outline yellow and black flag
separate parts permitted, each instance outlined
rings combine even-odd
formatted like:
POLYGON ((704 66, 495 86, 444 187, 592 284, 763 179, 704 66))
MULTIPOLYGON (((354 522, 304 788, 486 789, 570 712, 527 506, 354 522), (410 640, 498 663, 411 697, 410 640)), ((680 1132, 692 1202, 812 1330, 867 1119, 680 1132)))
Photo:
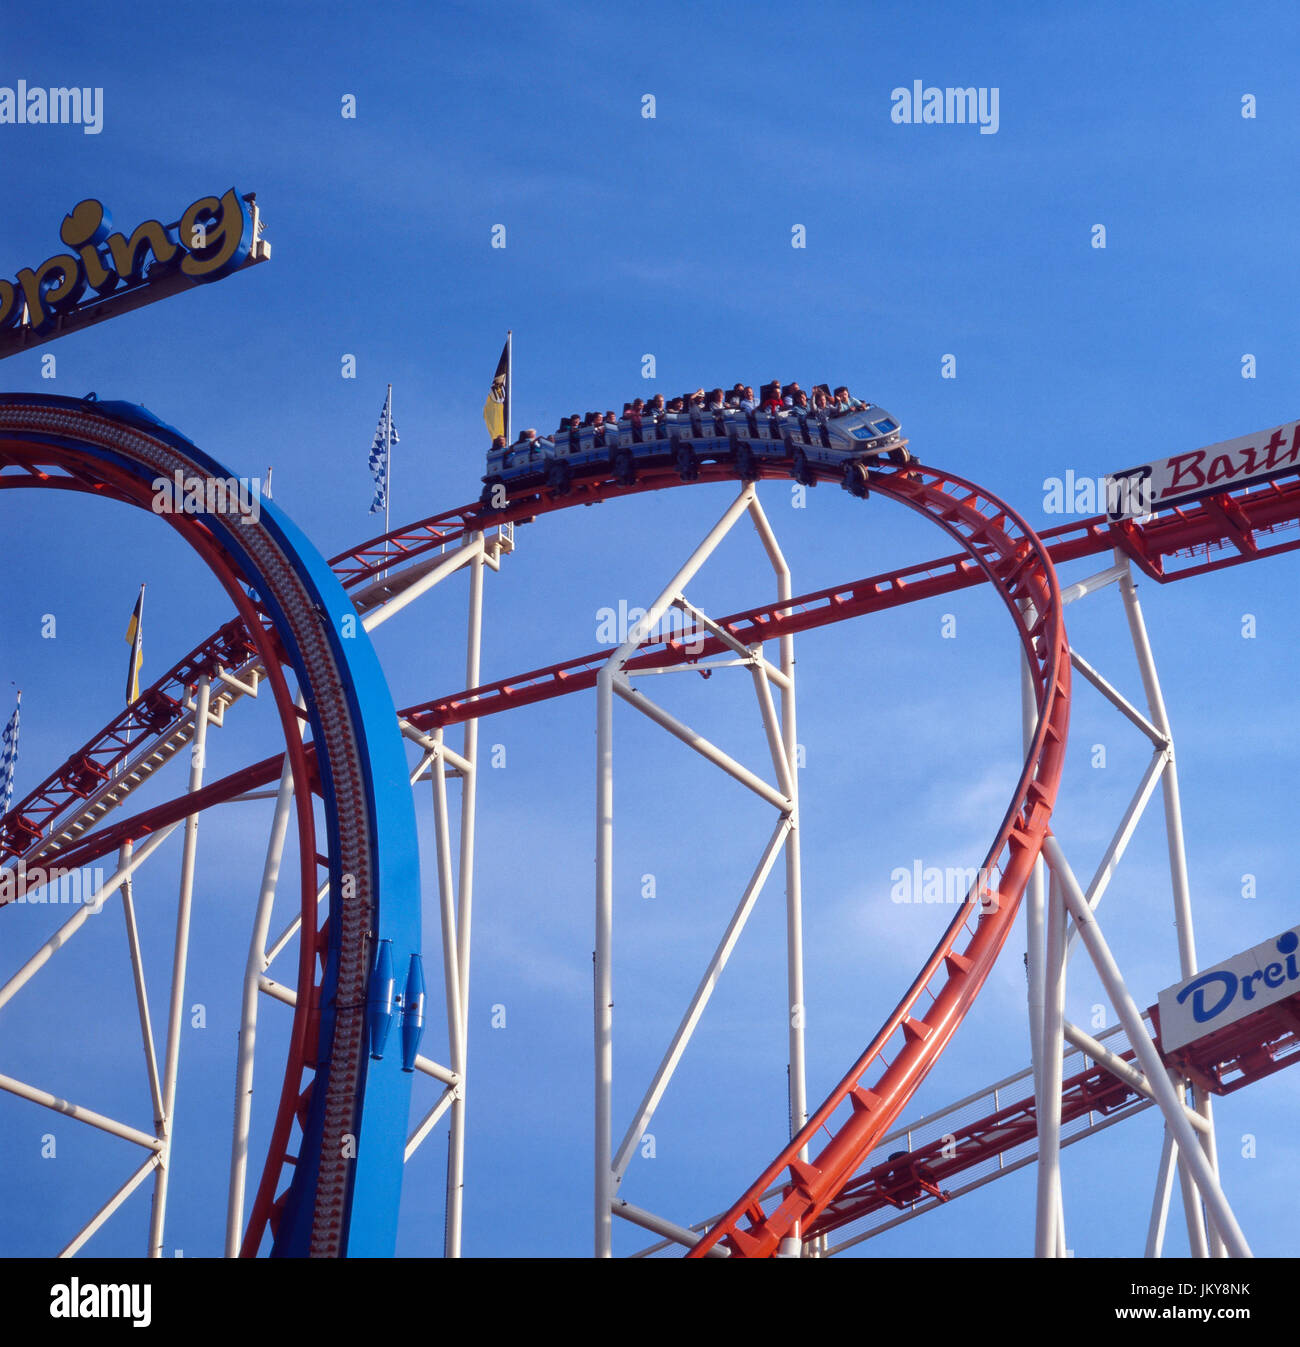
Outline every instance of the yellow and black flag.
POLYGON ((489 433, 494 438, 506 435, 510 420, 510 385, 511 337, 508 333, 493 379, 488 397, 484 405, 483 414, 489 433))
POLYGON ((126 642, 132 646, 132 650, 126 683, 125 698, 128 705, 139 698, 139 676, 143 661, 142 640, 142 624, 144 587, 142 583, 125 638, 126 642))

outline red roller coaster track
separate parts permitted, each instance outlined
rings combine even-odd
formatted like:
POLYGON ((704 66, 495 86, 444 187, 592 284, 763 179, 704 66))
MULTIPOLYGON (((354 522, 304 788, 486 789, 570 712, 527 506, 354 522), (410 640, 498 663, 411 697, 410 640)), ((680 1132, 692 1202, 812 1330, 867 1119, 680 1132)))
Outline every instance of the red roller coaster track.
MULTIPOLYGON (((1039 719, 1016 789, 970 895, 892 1015, 806 1126, 691 1252, 699 1257, 721 1241, 739 1255, 771 1255, 788 1236, 809 1237, 837 1224, 865 1179, 854 1175, 938 1058, 978 993, 1010 930, 1025 883, 1042 846, 1060 778, 1068 725, 1069 657, 1054 564, 1119 548, 1150 577, 1165 582, 1300 548, 1300 536, 1278 538, 1300 522, 1300 475, 1137 522, 1090 517, 1036 535, 1009 506, 963 479, 916 465, 871 473, 870 489, 929 517, 962 545, 962 553, 734 614, 720 624, 747 645, 982 583, 992 583, 1009 610, 1029 661, 1039 719)), ((90 834, 89 827, 122 798, 105 792, 112 770, 163 739, 181 717, 187 688, 200 673, 238 667, 251 652, 246 628, 238 618, 197 647, 0 820, 0 855, 80 865, 170 821, 274 779, 283 760, 273 757, 205 787, 199 795, 170 802, 90 834)), ((519 492, 500 513, 467 506, 403 527, 331 559, 344 587, 362 592, 393 571, 486 528, 567 508, 682 484, 672 470, 651 470, 627 487, 601 477, 580 480, 564 496, 546 489, 519 492)), ((406 708, 400 715, 422 730, 590 688, 609 652, 599 652, 406 708)), ((704 659, 722 648, 713 638, 687 652, 673 640, 646 644, 629 670, 704 659)), ((0 488, 50 483, 42 465, 32 461, 23 472, 0 475, 0 488)), ((701 469, 703 482, 735 480, 728 467, 714 464, 701 469)), ((788 464, 762 464, 759 476, 782 477, 788 464)), ((93 488, 70 479, 57 483, 75 491, 93 488)))

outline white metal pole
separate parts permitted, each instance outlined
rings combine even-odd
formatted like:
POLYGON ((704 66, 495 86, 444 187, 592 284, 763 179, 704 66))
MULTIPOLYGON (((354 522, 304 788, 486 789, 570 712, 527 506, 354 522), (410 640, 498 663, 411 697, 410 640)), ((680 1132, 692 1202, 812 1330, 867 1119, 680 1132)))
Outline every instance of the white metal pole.
MULTIPOLYGON (((1180 977, 1185 980, 1194 976, 1198 970, 1179 789, 1173 736, 1145 623, 1130 567, 1127 563, 1119 582, 1134 648, 1137 655, 1151 720, 1167 742, 1168 761, 1162 780, 1168 850, 1180 960, 1180 977)), ((1213 1170, 1217 1175, 1217 1149, 1212 1128, 1213 1117, 1210 1096, 1193 1084, 1193 1096, 1196 1109, 1211 1125, 1211 1131, 1199 1142, 1213 1170)), ((1226 1243, 1210 1216, 1209 1249, 1217 1257, 1227 1257, 1226 1243)))
POLYGON ((157 1137, 152 1137, 140 1130, 7 1075, 0 1075, 0 1090, 24 1099, 155 1152, 160 1153, 162 1144, 157 1137))
POLYGON ((1065 979, 1065 909, 1057 880, 1053 875, 1048 894, 1043 986, 1044 1000, 1040 1050, 1041 1103, 1038 1109, 1038 1173, 1036 1253, 1039 1257, 1059 1256, 1063 1250, 1063 1210, 1060 1181, 1060 1152, 1063 1022, 1065 979))
POLYGON ((597 1257, 612 1257, 612 982, 613 795, 613 698, 614 670, 611 663, 604 664, 597 678, 596 909, 593 985, 594 1007, 595 1140, 594 1145, 594 1252, 597 1257))
POLYGON ((1251 1257, 1250 1249, 1205 1154, 1197 1142, 1196 1133, 1183 1114, 1182 1101, 1169 1078, 1118 967, 1054 834, 1047 837, 1044 849, 1087 950, 1129 1038, 1132 1047, 1204 1201, 1223 1236, 1228 1252, 1235 1257, 1251 1257))
POLYGON ((244 1222, 244 1203, 248 1157, 260 978, 266 971, 266 946, 279 872, 292 812, 294 781, 290 757, 287 753, 280 780, 248 952, 242 991, 241 1024, 237 1037, 235 1103, 224 1256, 231 1258, 238 1257, 244 1222))
MULTIPOLYGON (((385 558, 387 563, 390 544, 387 537, 390 531, 390 509, 392 493, 392 440, 391 436, 392 426, 391 399, 392 386, 390 382, 388 386, 385 409, 385 558)), ((386 566, 383 576, 387 577, 388 571, 386 566)))
MULTIPOLYGON (((156 1128, 162 1117, 162 1098, 157 1059, 133 900, 132 881, 128 876, 121 887, 123 910, 147 1072, 156 1128)), ((128 839, 119 851, 119 868, 130 866, 134 844, 128 839)))
MULTIPOLYGON (((456 928, 460 1013, 460 1053, 451 1066, 460 1078, 451 1107, 449 1134, 448 1194, 445 1245, 447 1257, 460 1256, 463 1224, 464 1158, 467 1117, 467 1069, 473 872, 476 814, 478 719, 472 716, 464 722, 462 753, 466 765, 461 770, 461 816, 456 928)), ((480 682, 483 575, 484 561, 481 533, 467 541, 478 547, 471 564, 466 667, 466 687, 475 688, 480 682)))
MULTIPOLYGON (((444 961, 444 976, 451 1069, 459 1077, 463 1076, 465 1061, 464 1027, 461 1015, 461 980, 457 955, 456 904, 452 864, 445 764, 441 756, 436 756, 432 765, 435 835, 440 916, 444 961)), ((457 1128, 449 1131, 444 1232, 444 1253, 446 1257, 459 1257, 462 1211, 461 1202, 463 1187, 463 1133, 457 1128)), ((444 732, 438 727, 434 738, 440 743, 444 732)), ((449 1103, 453 1110, 457 1091, 453 1091, 449 1103)))
POLYGON ((1162 1254, 1176 1155, 1176 1144, 1167 1125, 1163 1134, 1162 1153, 1158 1168, 1156 1185, 1149 1224, 1145 1252, 1146 1258, 1160 1258, 1162 1254))
MULTIPOLYGON (((1029 1029, 1036 1117, 1042 1119, 1050 1106, 1045 1093, 1043 1058, 1045 1003, 1046 898, 1045 868, 1041 855, 1034 864, 1026 890, 1026 962, 1029 1029)), ((1055 1222, 1053 1214, 1053 1187, 1048 1181, 1048 1165, 1044 1163, 1044 1145, 1040 1129, 1039 1146, 1040 1154, 1036 1185, 1035 1255, 1047 1258, 1055 1246, 1055 1222)), ((1021 649, 1022 733, 1025 754, 1029 753, 1038 722, 1037 701, 1028 660, 1021 649)), ((1025 620, 1030 620, 1030 606, 1026 604, 1024 610, 1025 620)))
MULTIPOLYGON (((749 773, 621 682, 622 668, 754 499, 753 483, 746 485, 620 646, 601 667, 597 680, 596 898, 593 991, 594 1090, 594 1252, 597 1257, 612 1257, 612 1201, 614 1190, 612 1124, 612 1054, 613 796, 613 696, 616 689, 625 698, 734 775, 749 773)), ((784 810, 790 802, 755 777, 751 786, 784 810)))
POLYGON ((773 867, 782 842, 787 840, 791 821, 783 815, 778 821, 686 1010, 626 1132, 612 1163, 615 1188, 625 1173, 635 1148, 652 1118, 691 1038, 773 867))
MULTIPOLYGON (((786 893, 788 1061, 790 1137, 799 1133, 808 1119, 805 1030, 807 1017, 803 959, 801 835, 798 790, 799 750, 797 734, 794 639, 792 633, 784 633, 779 640, 779 660, 783 681, 781 685, 781 737, 786 774, 777 777, 790 796, 790 828, 785 838, 786 893)), ((749 512, 775 572, 779 602, 792 599, 792 572, 756 494, 749 512)), ((797 1224, 792 1229, 786 1253, 793 1256, 803 1252, 801 1228, 797 1224)), ((756 669, 756 684, 761 676, 765 714, 770 697, 765 670, 756 669)), ((799 1159, 808 1160, 807 1145, 799 1150, 799 1159)))
MULTIPOLYGON (((159 1137, 164 1142, 156 1172, 149 1236, 149 1257, 161 1257, 173 1134, 174 1113, 184 1001, 199 815, 195 812, 186 818, 185 827, 163 1083, 163 1118, 159 1137)), ((202 787, 210 695, 210 679, 204 676, 198 681, 195 718, 195 736, 191 749, 191 763, 188 790, 192 794, 202 787)))
MULTIPOLYGON (((793 635, 786 634, 780 640, 781 668, 792 684, 781 692, 781 715, 785 753, 792 787, 791 829, 786 838, 787 1006, 789 1018, 790 1119, 791 1136, 798 1135, 808 1118, 805 1041, 806 1011, 802 933, 802 878, 799 797, 799 758, 794 681, 793 635)), ((788 573, 783 577, 781 599, 790 598, 788 573)), ((807 1150, 804 1146, 799 1158, 807 1160, 807 1150)))
POLYGON ((74 1238, 60 1251, 58 1258, 69 1258, 74 1256, 147 1177, 158 1163, 158 1154, 154 1154, 144 1161, 128 1180, 103 1204, 99 1210, 74 1238))
POLYGON ((110 896, 117 891, 127 878, 147 860, 179 825, 173 824, 155 834, 108 880, 95 891, 90 901, 82 904, 77 910, 0 989, 0 1009, 46 964, 56 951, 64 946, 89 917, 99 911, 110 896))

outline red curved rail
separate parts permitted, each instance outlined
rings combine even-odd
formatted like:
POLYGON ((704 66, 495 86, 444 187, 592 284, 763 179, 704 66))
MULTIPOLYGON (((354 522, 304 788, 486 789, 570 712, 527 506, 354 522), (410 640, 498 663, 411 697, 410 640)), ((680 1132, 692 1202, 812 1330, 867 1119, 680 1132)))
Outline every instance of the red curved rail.
POLYGON ((687 1254, 698 1258, 723 1241, 735 1256, 772 1256, 786 1238, 798 1238, 853 1177, 936 1062, 978 994, 1011 929, 1024 890, 1045 839, 1060 780, 1068 731, 1070 666, 1059 585, 1047 547, 1007 505, 970 483, 924 467, 892 475, 879 489, 935 520, 961 542, 998 592, 1013 619, 1029 662, 1039 719, 1012 799, 970 892, 909 989, 865 1051, 806 1124, 741 1197, 687 1254), (787 1180, 776 1198, 764 1197, 785 1175, 787 1180))
MULTIPOLYGON (((997 589, 1013 619, 1028 658, 1040 721, 1018 783, 969 903, 962 906, 905 997, 876 1038, 801 1133, 692 1252, 698 1256, 724 1238, 735 1254, 775 1253, 782 1238, 816 1216, 847 1182, 933 1065, 974 1000, 1006 938, 1046 830, 1059 781, 1068 725, 1069 664, 1056 575, 1046 547, 1010 507, 965 479, 914 464, 902 469, 871 472, 870 488, 932 519, 963 547, 969 565, 997 589), (784 1197, 773 1211, 764 1211, 761 1196, 784 1171, 791 1176, 784 1197), (811 1164, 800 1161, 799 1151, 824 1129, 830 1141, 811 1164), (859 1084, 873 1065, 882 1072, 870 1090, 859 1084), (996 901, 990 902, 985 877, 997 874, 996 901)), ((471 506, 365 545, 332 561, 344 580, 356 586, 386 564, 394 566, 393 543, 400 541, 403 561, 490 524, 532 517, 579 504, 681 484, 674 471, 643 471, 634 487, 621 486, 599 477, 577 482, 565 495, 545 489, 524 491, 511 498, 506 511, 489 515, 471 506)), ((728 465, 704 465, 699 481, 722 481, 734 477, 728 465)), ((760 476, 785 476, 785 464, 759 464, 760 476)), ((823 480, 836 480, 828 469, 816 469, 823 480)))
MULTIPOLYGON (((723 623, 748 642, 988 581, 998 586, 1032 659, 1040 727, 985 867, 1000 867, 999 908, 976 919, 966 909, 957 915, 895 1013, 805 1128, 693 1251, 696 1257, 721 1240, 736 1253, 771 1253, 790 1231, 815 1232, 829 1217, 828 1205, 844 1187, 953 1035, 1006 938, 1054 798, 1068 720, 1068 677, 1052 564, 1119 549, 1156 581, 1182 578, 1299 548, 1300 478, 1286 478, 1169 511, 1151 520, 1113 525, 1103 515, 1072 521, 1034 536, 1014 513, 968 483, 916 468, 875 474, 874 488, 935 517, 966 549, 960 554, 737 615, 723 623), (1027 627, 1017 608, 1023 598, 1033 602, 1040 615, 1027 627), (775 1208, 761 1197, 785 1175, 784 1189, 775 1208), (797 1157, 804 1144, 823 1147, 806 1166, 797 1157)), ((563 508, 680 484, 672 469, 643 471, 631 488, 600 480, 579 481, 566 499, 544 490, 520 493, 503 513, 488 515, 472 504, 406 525, 330 559, 344 586, 353 589, 478 529, 563 508)), ((85 797, 77 767, 126 757, 152 733, 136 704, 0 821, 0 857, 50 836, 56 819, 85 797)), ((400 714, 427 728, 589 687, 601 655, 568 662, 409 708, 400 714)), ((237 619, 184 658, 151 692, 183 687, 200 670, 230 664, 247 632, 237 619)), ((212 785, 213 799, 226 798, 280 773, 276 757, 212 785)), ((0 474, 0 488, 40 484, 113 494, 75 479, 52 481, 32 462, 24 474, 0 474)), ((86 839, 143 835, 168 808, 165 804, 86 839)), ((699 480, 716 482, 732 475, 721 465, 704 465, 699 480)), ((781 476, 786 464, 762 464, 760 476, 781 476)))
MULTIPOLYGON (((1055 565, 1119 549, 1153 579, 1168 582, 1300 548, 1300 478, 1300 474, 1168 511, 1153 519, 1116 526, 1102 516, 1091 516, 1040 532, 1055 565)), ((176 710, 199 673, 238 667, 240 652, 250 650, 246 626, 238 617, 196 647, 0 819, 0 859, 22 856, 30 866, 66 850, 94 821, 74 814, 101 783, 145 745, 159 741, 159 726, 169 709, 176 710)), ((761 630, 775 636, 965 588, 987 579, 963 552, 806 595, 782 605, 765 605, 734 616, 733 634, 752 640, 761 630)), ((538 509, 535 495, 528 507, 486 518, 475 504, 406 525, 334 557, 331 563, 347 589, 361 588, 384 570, 400 567, 497 520, 526 518, 538 509)), ((400 713, 424 729, 527 704, 592 685, 594 670, 605 656, 598 653, 418 704, 400 713)), ((37 485, 87 491, 114 498, 105 487, 73 478, 54 478, 30 462, 23 473, 0 473, 0 489, 37 485)), ((633 489, 581 484, 575 504, 678 484, 667 470, 645 475, 633 489)), ((722 474, 705 468, 702 480, 717 480, 722 474)), ((674 651, 678 663, 690 656, 674 651)))

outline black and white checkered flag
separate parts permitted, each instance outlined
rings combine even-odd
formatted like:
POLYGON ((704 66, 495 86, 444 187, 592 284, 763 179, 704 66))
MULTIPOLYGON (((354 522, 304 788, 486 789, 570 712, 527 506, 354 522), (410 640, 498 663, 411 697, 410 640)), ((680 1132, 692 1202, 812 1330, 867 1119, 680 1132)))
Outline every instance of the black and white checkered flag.
POLYGON ((391 445, 399 442, 399 437, 391 417, 391 392, 390 388, 374 437, 369 456, 369 466, 375 481, 375 493, 369 513, 377 513, 387 510, 390 466, 389 459, 391 445))
POLYGON ((18 753, 21 694, 19 692, 16 706, 0 740, 0 815, 4 815, 9 811, 12 800, 14 778, 18 753))

